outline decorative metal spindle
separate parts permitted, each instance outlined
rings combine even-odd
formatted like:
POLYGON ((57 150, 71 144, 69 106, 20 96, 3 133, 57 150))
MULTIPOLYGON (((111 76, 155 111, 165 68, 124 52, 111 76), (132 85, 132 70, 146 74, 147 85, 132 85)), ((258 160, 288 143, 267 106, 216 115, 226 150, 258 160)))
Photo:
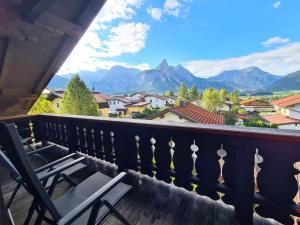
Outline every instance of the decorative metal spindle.
POLYGON ((115 159, 116 153, 115 155, 114 141, 115 139, 114 138, 114 134, 111 130, 110 134, 111 140, 111 149, 112 147, 111 152, 111 157, 112 155, 111 160, 112 162, 115 166, 116 157, 115 159))
POLYGON ((63 126, 64 130, 65 141, 67 144, 67 126, 64 124, 63 126))
POLYGON ((95 133, 94 129, 91 129, 92 144, 93 156, 96 156, 95 151, 96 151, 95 138, 95 133))
POLYGON ((139 173, 141 173, 140 168, 141 170, 141 163, 139 151, 140 143, 139 145, 140 138, 137 134, 135 137, 136 145, 137 153, 137 157, 136 155, 137 159, 136 161, 137 163, 137 169, 139 173))
MULTIPOLYGON (((224 182, 223 169, 225 162, 224 158, 227 154, 226 150, 224 150, 223 145, 223 144, 221 144, 221 148, 217 151, 217 155, 221 158, 217 161, 219 162, 220 170, 220 174, 218 180, 219 183, 223 184, 224 182)), ((224 196, 224 193, 218 192, 217 192, 220 198, 221 201, 224 196)))
MULTIPOLYGON (((261 167, 259 167, 259 164, 263 163, 263 158, 260 154, 259 156, 259 151, 257 147, 256 150, 254 162, 255 162, 254 169, 254 181, 255 185, 254 189, 255 193, 258 192, 259 192, 258 180, 258 176, 261 170, 261 167)), ((258 204, 254 204, 254 212, 256 212, 256 208, 260 205, 258 204)))
POLYGON ((156 141, 154 137, 152 135, 152 138, 150 140, 151 145, 152 157, 152 165, 153 171, 152 169, 153 178, 157 178, 155 177, 157 172, 156 171, 154 168, 156 167, 156 163, 155 154, 156 146, 155 148, 156 141))
POLYGON ((32 138, 32 142, 35 143, 35 137, 33 129, 34 129, 33 126, 33 125, 32 121, 29 122, 29 126, 30 132, 32 134, 30 134, 32 138))
MULTIPOLYGON (((198 174, 197 175, 196 165, 196 161, 198 157, 196 153, 198 152, 199 148, 195 143, 195 139, 193 143, 190 147, 190 150, 193 152, 191 156, 192 156, 193 164, 193 168, 191 172, 192 176, 196 177, 198 174)), ((193 190, 195 193, 197 186, 197 185, 193 183, 191 184, 192 188, 192 192, 193 190)))
MULTIPOLYGON (((174 155, 175 142, 173 140, 171 136, 171 139, 168 144, 170 148, 170 151, 169 149, 171 159, 170 162, 171 160, 170 165, 170 169, 173 170, 175 169, 174 163, 173 159, 174 155)), ((175 178, 176 177, 170 176, 171 180, 171 184, 174 184, 175 178)))
MULTIPOLYGON (((295 174, 295 178, 297 182, 298 191, 297 192, 295 196, 294 201, 296 205, 299 205, 300 201, 300 174, 299 176, 300 168, 300 162, 296 162, 295 164, 294 162, 294 167, 297 171, 299 173, 295 174)), ((294 224, 298 224, 297 221, 298 219, 300 219, 295 216, 293 216, 294 222, 294 224)))
POLYGON ((79 127, 76 127, 77 140, 77 144, 80 148, 80 143, 81 145, 80 140, 80 132, 79 127))
POLYGON ((86 139, 87 135, 87 129, 85 128, 83 128, 84 140, 85 145, 84 143, 85 148, 87 148, 87 137, 86 139))
POLYGON ((100 132, 101 147, 101 151, 102 159, 105 160, 106 159, 104 145, 104 139, 103 135, 104 133, 102 129, 100 132))

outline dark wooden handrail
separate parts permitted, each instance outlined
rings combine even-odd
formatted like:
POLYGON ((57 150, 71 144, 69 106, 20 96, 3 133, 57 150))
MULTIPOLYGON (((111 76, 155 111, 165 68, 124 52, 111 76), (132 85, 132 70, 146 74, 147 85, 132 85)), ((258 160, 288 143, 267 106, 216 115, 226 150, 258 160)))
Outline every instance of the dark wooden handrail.
POLYGON ((273 218, 285 224, 294 224, 291 215, 299 216, 298 207, 293 200, 298 191, 298 184, 295 177, 300 171, 294 167, 295 163, 300 162, 300 132, 265 128, 253 128, 233 126, 206 125, 202 124, 161 122, 145 120, 124 119, 45 114, 41 115, 9 119, 5 121, 16 122, 19 128, 26 130, 25 126, 31 122, 30 130, 37 141, 50 141, 68 148, 72 152, 78 151, 117 165, 120 170, 132 169, 183 188, 194 191, 201 195, 205 195, 216 200, 221 198, 225 203, 233 205, 236 211, 236 216, 241 224, 253 224, 253 208, 261 216, 273 218))

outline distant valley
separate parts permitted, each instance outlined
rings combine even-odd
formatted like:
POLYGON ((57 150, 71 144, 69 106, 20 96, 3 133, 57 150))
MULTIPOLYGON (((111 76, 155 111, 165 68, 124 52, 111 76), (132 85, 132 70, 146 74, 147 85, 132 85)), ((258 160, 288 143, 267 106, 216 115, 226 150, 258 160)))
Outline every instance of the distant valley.
MULTIPOLYGON (((224 88, 230 91, 236 89, 244 93, 252 93, 262 91, 282 91, 300 89, 300 71, 284 76, 279 76, 268 73, 256 67, 251 67, 240 70, 225 71, 215 76, 206 79, 197 77, 181 65, 171 67, 165 59, 154 69, 142 71, 134 68, 128 68, 120 66, 115 66, 108 70, 100 70, 93 72, 85 71, 79 72, 80 77, 86 82, 87 86, 91 89, 94 87, 95 91, 111 94, 124 94, 141 91, 156 93, 162 93, 169 90, 176 92, 179 86, 183 81, 189 88, 194 82, 200 90, 201 90, 211 87, 219 89, 224 88)), ((68 82, 72 75, 70 74, 62 76, 55 75, 47 87, 54 89, 65 89, 68 82)))

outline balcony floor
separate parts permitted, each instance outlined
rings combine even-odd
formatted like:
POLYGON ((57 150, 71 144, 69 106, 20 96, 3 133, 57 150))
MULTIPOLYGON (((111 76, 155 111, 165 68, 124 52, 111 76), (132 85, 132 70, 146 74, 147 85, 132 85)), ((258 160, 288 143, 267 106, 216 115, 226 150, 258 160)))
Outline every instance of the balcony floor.
MULTIPOLYGON (((207 197, 197 195, 193 193, 164 183, 153 179, 146 176, 142 176, 134 172, 130 172, 130 182, 135 184, 133 189, 117 204, 117 208, 132 225, 179 225, 183 224, 200 225, 215 225, 238 224, 234 218, 234 214, 233 207, 227 205, 219 201, 214 201, 207 197)), ((17 195, 11 208, 12 215, 15 221, 16 225, 21 225, 26 217, 28 208, 31 202, 32 198, 22 187, 17 195)), ((99 170, 109 175, 114 173, 114 168, 107 163, 97 160, 91 159, 89 169, 76 174, 74 178, 79 181, 84 179, 96 170, 99 170)), ((3 186, 4 198, 7 200, 16 185, 5 170, 0 166, 0 181, 3 186)), ((273 220, 265 219, 255 214, 254 219, 254 225, 263 225, 280 224, 273 220)), ((71 187, 63 182, 58 185, 52 198, 56 198, 71 187)), ((109 214, 102 223, 106 225, 116 225, 121 224, 115 217, 109 214)))

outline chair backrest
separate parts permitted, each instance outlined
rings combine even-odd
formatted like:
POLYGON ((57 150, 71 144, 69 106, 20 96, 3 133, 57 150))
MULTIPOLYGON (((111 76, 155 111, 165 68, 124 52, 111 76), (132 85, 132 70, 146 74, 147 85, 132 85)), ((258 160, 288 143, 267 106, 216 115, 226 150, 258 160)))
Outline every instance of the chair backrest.
POLYGON ((2 137, 2 144, 7 151, 9 158, 23 179, 23 183, 28 192, 32 194, 36 203, 40 205, 40 207, 47 209, 52 216, 54 220, 58 221, 61 217, 51 200, 45 189, 39 180, 25 152, 24 147, 19 136, 14 124, 8 124, 0 123, 0 133, 2 137))
POLYGON ((20 182, 20 177, 21 179, 20 175, 15 167, 10 160, 0 148, 0 161, 9 171, 12 175, 13 178, 18 182, 20 182))

